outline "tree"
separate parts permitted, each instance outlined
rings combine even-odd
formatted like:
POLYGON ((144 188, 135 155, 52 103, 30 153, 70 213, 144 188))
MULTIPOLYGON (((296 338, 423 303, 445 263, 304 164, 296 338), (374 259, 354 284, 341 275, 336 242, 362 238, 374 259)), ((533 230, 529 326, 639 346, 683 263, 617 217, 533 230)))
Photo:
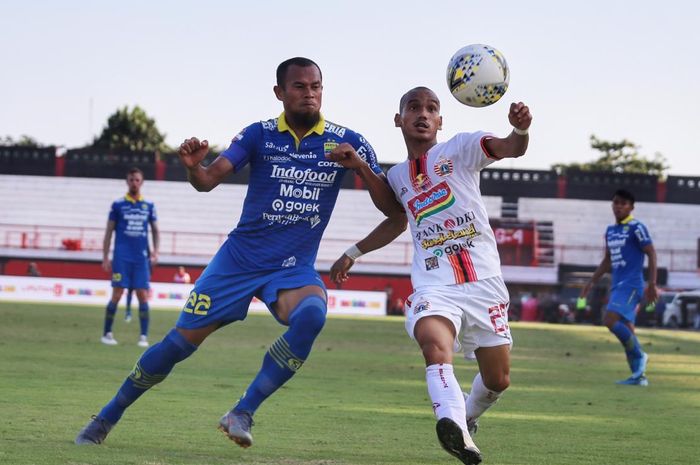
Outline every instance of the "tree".
POLYGON ((165 134, 160 133, 155 124, 155 120, 149 117, 144 110, 137 105, 131 110, 126 106, 119 109, 109 117, 107 123, 99 137, 93 142, 93 146, 118 151, 122 150, 135 151, 170 151, 165 142, 165 134))
POLYGON ((3 138, 0 137, 0 145, 11 146, 18 146, 32 148, 40 148, 43 146, 33 138, 27 135, 21 135, 18 140, 14 140, 11 136, 7 136, 3 138))
POLYGON ((553 164, 551 168, 561 174, 571 171, 596 171, 620 173, 637 173, 662 176, 669 167, 666 158, 658 152, 651 158, 639 154, 637 145, 625 139, 619 142, 613 142, 600 140, 594 135, 590 135, 591 148, 602 153, 598 159, 590 162, 563 164, 553 164))

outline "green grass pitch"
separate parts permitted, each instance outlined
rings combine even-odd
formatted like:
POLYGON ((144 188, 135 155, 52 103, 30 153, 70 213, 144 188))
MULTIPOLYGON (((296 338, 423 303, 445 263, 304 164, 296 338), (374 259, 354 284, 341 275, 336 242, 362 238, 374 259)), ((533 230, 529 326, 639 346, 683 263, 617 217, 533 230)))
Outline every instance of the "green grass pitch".
MULTIPOLYGON (((112 396, 142 351, 137 346, 138 320, 126 325, 121 308, 113 329, 120 344, 112 348, 99 343, 103 310, 99 308, 0 302, 0 463, 11 465, 39 464, 252 465, 458 464, 456 460, 441 450, 434 435, 435 422, 424 381, 424 366, 418 349, 405 333, 402 319, 330 318, 311 355, 298 375, 260 407, 255 419, 253 448, 242 450, 215 429, 219 417, 232 406, 257 371, 267 346, 284 331, 269 315, 255 314, 212 335, 190 359, 178 365, 168 379, 133 404, 102 446, 77 447, 72 442, 77 432, 112 396)), ((650 355, 649 388, 614 385, 628 375, 621 347, 604 327, 512 324, 515 341, 510 388, 499 403, 482 418, 476 441, 485 456, 485 465, 560 464, 697 464, 700 429, 700 332, 640 330, 640 339, 650 355)), ((177 320, 177 311, 152 311, 151 343, 158 341, 177 320)), ((463 388, 468 389, 476 366, 459 359, 455 365, 463 388)))

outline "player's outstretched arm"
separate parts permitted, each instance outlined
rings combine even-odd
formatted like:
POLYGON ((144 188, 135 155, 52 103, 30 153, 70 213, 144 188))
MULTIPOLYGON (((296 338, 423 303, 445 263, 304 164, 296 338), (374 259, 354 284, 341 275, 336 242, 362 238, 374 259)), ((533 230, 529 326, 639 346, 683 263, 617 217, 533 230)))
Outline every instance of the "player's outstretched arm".
POLYGON ((111 272, 111 263, 109 257, 109 253, 111 244, 111 240, 113 232, 115 228, 115 221, 109 219, 106 228, 105 235, 103 241, 103 255, 102 266, 103 270, 107 272, 111 272))
POLYGON ((347 169, 353 169, 360 177, 364 182, 367 187, 374 205, 378 209, 387 217, 402 211, 402 208, 396 199, 392 190, 383 174, 379 175, 374 172, 367 163, 357 153, 350 143, 341 143, 330 152, 327 156, 328 159, 340 164, 347 169))
POLYGON ((648 283, 645 292, 645 298, 647 303, 656 302, 658 298, 658 289, 656 284, 657 280, 657 256, 653 244, 649 244, 642 248, 648 259, 648 283))
POLYGON ((592 286, 606 273, 611 270, 611 263, 609 251, 606 247, 605 255, 598 267, 593 274, 591 278, 581 291, 580 297, 585 298, 590 291, 592 286))
POLYGON ((532 116, 527 106, 523 102, 511 103, 508 116, 509 122, 514 128, 510 135, 505 138, 490 138, 485 141, 486 148, 492 156, 499 159, 504 158, 515 158, 524 155, 527 149, 529 140, 528 131, 532 121, 532 116))
POLYGON ((383 221, 362 240, 356 243, 352 252, 347 251, 331 266, 330 279, 338 284, 345 282, 348 278, 348 272, 358 257, 389 244, 405 230, 407 226, 407 219, 404 211, 399 211, 392 214, 383 221))
POLYGON ((223 157, 219 156, 212 163, 205 167, 201 163, 209 151, 207 139, 200 142, 196 137, 184 140, 178 151, 178 155, 183 165, 187 171, 188 180, 196 190, 206 192, 211 190, 223 181, 228 175, 234 171, 234 168, 230 161, 223 157))

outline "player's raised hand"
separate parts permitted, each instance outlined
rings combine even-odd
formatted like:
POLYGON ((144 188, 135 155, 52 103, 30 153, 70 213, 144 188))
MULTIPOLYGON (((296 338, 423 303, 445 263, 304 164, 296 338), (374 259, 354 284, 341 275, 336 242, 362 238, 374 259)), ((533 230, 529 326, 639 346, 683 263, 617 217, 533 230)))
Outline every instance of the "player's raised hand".
POLYGON ((514 127, 520 130, 526 130, 530 127, 532 120, 532 115, 530 114, 529 107, 522 102, 512 103, 510 106, 508 117, 510 124, 514 127))
POLYGON ((332 161, 336 162, 349 169, 354 169, 361 168, 366 162, 360 157, 352 146, 348 143, 341 143, 333 149, 330 153, 326 155, 326 158, 332 161))
POLYGON ((337 284, 342 284, 348 280, 348 272, 354 263, 353 259, 344 254, 332 265, 330 272, 330 279, 337 284))
POLYGON ((200 141, 195 137, 187 139, 179 146, 178 154, 181 161, 186 168, 195 168, 205 158, 209 150, 207 140, 200 141))

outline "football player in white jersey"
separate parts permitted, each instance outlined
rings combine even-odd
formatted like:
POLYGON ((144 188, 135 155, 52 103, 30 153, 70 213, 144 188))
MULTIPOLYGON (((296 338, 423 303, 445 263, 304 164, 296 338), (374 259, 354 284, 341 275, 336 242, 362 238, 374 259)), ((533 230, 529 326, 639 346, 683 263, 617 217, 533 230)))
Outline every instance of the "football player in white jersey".
MULTIPOLYGON (((480 170, 498 159, 524 155, 528 145, 528 132, 532 119, 529 108, 521 102, 511 104, 507 118, 514 129, 506 138, 499 138, 484 132, 458 134, 446 142, 438 143, 437 134, 442 125, 439 99, 433 91, 424 87, 415 87, 401 98, 399 112, 393 120, 401 130, 408 150, 408 159, 388 170, 388 180, 398 200, 404 208, 414 241, 414 256, 411 276, 414 292, 406 302, 406 329, 419 345, 425 358, 427 386, 437 420, 437 436, 443 448, 467 465, 481 462, 481 454, 471 437, 476 431, 478 418, 495 403, 509 384, 511 336, 508 324, 509 296, 501 275, 499 255, 479 188, 480 170), (479 368, 468 395, 462 392, 452 366, 453 354, 461 346, 466 356, 475 355, 479 368)), ((346 251, 331 268, 331 279, 338 283, 345 282, 355 259, 390 242, 404 230, 398 222, 383 221, 373 232, 346 251)), ((352 166, 355 155, 349 149, 338 162, 352 166)))

